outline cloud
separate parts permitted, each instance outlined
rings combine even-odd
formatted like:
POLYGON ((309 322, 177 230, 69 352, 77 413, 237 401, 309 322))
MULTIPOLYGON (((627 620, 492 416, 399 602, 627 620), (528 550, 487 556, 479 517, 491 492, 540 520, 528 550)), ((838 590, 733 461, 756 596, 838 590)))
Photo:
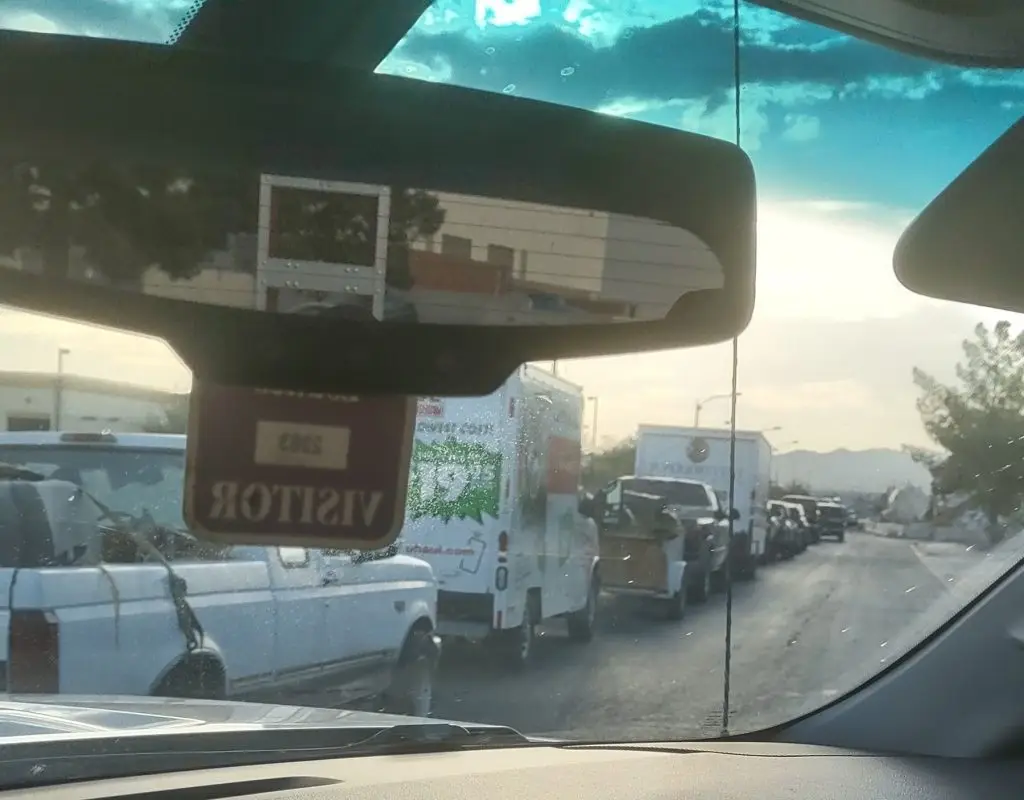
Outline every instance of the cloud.
POLYGON ((804 114, 787 114, 784 119, 786 127, 782 134, 784 140, 792 142, 806 142, 817 138, 820 133, 820 121, 818 117, 804 114))
POLYGON ((193 6, 192 0, 48 0, 44 3, 28 0, 4 0, 0 13, 0 28, 4 29, 63 34, 155 43, 163 43, 193 6))
MULTIPOLYGON (((738 426, 759 429, 781 426, 805 447, 824 450, 840 447, 898 446, 901 442, 928 443, 915 405, 918 392, 912 381, 912 369, 919 366, 944 381, 954 380, 954 364, 962 357, 961 342, 970 336, 981 310, 955 304, 927 305, 897 317, 853 320, 807 319, 780 320, 758 315, 740 339, 738 426)), ((728 390, 731 382, 731 344, 710 347, 560 363, 566 378, 584 385, 588 394, 599 395, 602 433, 616 440, 629 434, 639 423, 690 424, 695 400, 728 390)), ((728 403, 706 407, 704 424, 721 425, 728 416, 728 403)), ((841 295, 821 298, 824 303, 842 302, 841 295)))
MULTIPOLYGON (((396 50, 394 55, 411 60, 442 59, 451 65, 453 83, 488 89, 516 84, 517 93, 542 99, 557 90, 559 101, 591 109, 628 96, 656 100, 713 97, 732 93, 733 78, 731 18, 708 6, 689 14, 649 25, 626 27, 609 43, 596 42, 560 18, 508 30, 488 26, 482 31, 472 26, 433 34, 415 28, 396 50), (573 67, 572 81, 559 82, 559 76, 566 66, 573 67)), ((741 66, 745 81, 767 84, 818 85, 830 96, 835 92, 901 93, 905 96, 932 90, 934 86, 961 80, 954 69, 936 69, 933 64, 803 24, 771 25, 768 20, 779 15, 744 12, 745 27, 741 66)))

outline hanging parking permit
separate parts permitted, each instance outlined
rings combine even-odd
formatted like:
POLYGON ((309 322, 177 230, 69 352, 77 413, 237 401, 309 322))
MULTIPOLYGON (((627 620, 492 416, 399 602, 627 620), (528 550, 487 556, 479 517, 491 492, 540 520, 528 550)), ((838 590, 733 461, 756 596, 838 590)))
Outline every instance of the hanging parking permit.
POLYGON ((349 396, 227 387, 195 381, 191 395, 184 515, 189 528, 198 536, 230 544, 261 544, 367 550, 383 549, 395 541, 403 524, 416 404, 414 398, 403 396, 349 396))

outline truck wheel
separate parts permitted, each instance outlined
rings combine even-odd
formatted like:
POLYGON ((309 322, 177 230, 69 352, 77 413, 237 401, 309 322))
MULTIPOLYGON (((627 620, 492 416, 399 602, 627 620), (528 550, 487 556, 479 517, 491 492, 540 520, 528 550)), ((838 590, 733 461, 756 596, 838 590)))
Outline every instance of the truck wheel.
POLYGON ((593 638, 597 617, 597 606, 599 601, 600 585, 598 576, 594 574, 591 580, 586 603, 584 608, 571 614, 568 618, 568 631, 570 639, 579 642, 589 642, 593 638))
POLYGON ((152 691, 153 696, 186 699, 220 700, 226 697, 226 682, 223 667, 213 658, 194 657, 180 663, 170 670, 156 688, 152 691))
MULTIPOLYGON (((697 571, 697 576, 692 580, 686 580, 687 590, 687 600, 696 604, 701 604, 707 602, 712 591, 712 579, 711 574, 706 566, 700 566, 697 571)), ((686 572, 684 568, 684 576, 686 572)))
POLYGON ((687 596, 687 583, 684 577, 678 590, 671 599, 665 601, 665 610, 667 618, 672 621, 677 621, 682 620, 685 615, 687 596))
POLYGON ((440 652, 439 639, 427 628, 420 628, 411 632, 402 650, 390 685, 382 697, 382 712, 417 717, 428 717, 432 713, 433 695, 433 684, 440 652))
POLYGON ((514 629, 500 632, 498 641, 499 651, 503 661, 514 669, 525 669, 531 664, 534 658, 535 640, 535 630, 539 616, 535 601, 528 599, 523 621, 521 625, 514 629))
POLYGON ((758 562, 757 557, 751 554, 747 554, 733 559, 733 563, 730 566, 731 571, 739 580, 746 581, 751 581, 756 577, 758 562))

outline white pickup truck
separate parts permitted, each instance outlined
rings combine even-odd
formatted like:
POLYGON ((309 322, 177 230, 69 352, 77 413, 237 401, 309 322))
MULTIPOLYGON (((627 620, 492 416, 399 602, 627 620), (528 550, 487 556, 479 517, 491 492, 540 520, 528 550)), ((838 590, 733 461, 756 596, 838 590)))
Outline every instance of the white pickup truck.
POLYGON ((291 700, 309 691, 340 706, 361 705, 372 698, 377 709, 426 717, 430 710, 433 677, 440 645, 436 634, 437 585, 431 567, 421 559, 388 553, 358 555, 290 547, 221 547, 196 541, 184 528, 182 509, 185 437, 173 434, 0 433, 0 661, 0 679, 9 693, 112 694, 291 700))

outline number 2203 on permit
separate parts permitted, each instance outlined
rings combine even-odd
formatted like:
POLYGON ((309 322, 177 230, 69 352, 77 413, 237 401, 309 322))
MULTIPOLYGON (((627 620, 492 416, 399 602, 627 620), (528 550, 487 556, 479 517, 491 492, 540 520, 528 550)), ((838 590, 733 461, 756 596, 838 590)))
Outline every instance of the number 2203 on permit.
POLYGON ((294 466, 338 470, 347 470, 351 435, 350 427, 313 425, 290 422, 259 421, 256 428, 254 463, 265 466, 294 466))

